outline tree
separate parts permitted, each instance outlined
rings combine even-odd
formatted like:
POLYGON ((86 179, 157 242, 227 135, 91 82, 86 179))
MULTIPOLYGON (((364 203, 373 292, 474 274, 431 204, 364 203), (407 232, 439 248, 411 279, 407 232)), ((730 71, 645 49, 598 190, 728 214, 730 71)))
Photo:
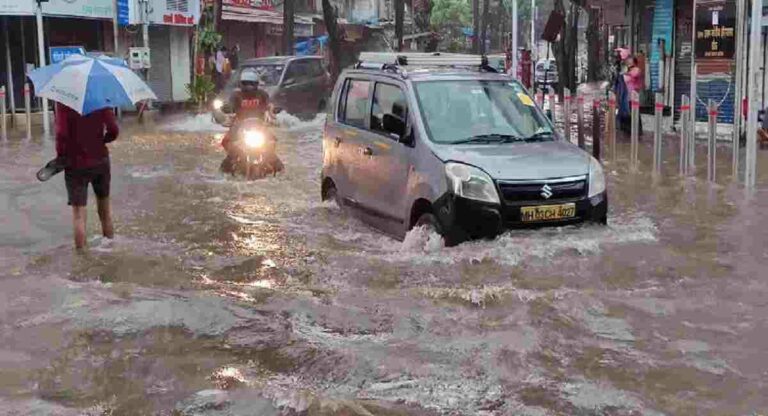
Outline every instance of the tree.
POLYGON ((412 0, 412 6, 413 16, 414 22, 419 32, 426 32, 430 30, 430 17, 431 11, 433 7, 433 2, 430 0, 412 0))
POLYGON ((587 77, 588 81, 593 82, 598 80, 602 72, 602 60, 599 59, 601 46, 601 32, 599 26, 599 9, 593 7, 588 10, 588 24, 586 32, 588 56, 592 57, 587 61, 587 77))
POLYGON ((558 70, 559 83, 558 84, 558 94, 562 95, 563 88, 568 88, 574 92, 576 88, 576 55, 578 47, 578 22, 583 5, 574 0, 569 3, 569 10, 566 15, 565 6, 562 0, 555 0, 554 9, 565 16, 565 22, 561 31, 559 40, 553 43, 552 46, 558 70))
POLYGON ((446 49, 453 52, 465 51, 464 42, 465 37, 462 29, 472 24, 472 11, 469 0, 434 0, 431 10, 430 17, 430 25, 433 30, 441 33, 443 40, 446 49))
POLYGON ((330 70, 332 78, 335 81, 338 77, 340 73, 341 51, 341 41, 337 21, 337 14, 336 10, 332 5, 329 0, 322 0, 323 15, 327 33, 328 33, 328 46, 330 50, 330 70))
POLYGON ((403 41, 404 19, 405 4, 404 0, 394 0, 395 12, 395 36, 397 45, 395 49, 398 51, 402 51, 403 41))
POLYGON ((482 25, 480 32, 481 36, 480 35, 479 48, 479 54, 486 54, 486 42, 488 33, 487 32, 489 24, 489 14, 490 0, 483 0, 483 4, 482 25))
POLYGON ((285 0, 283 6, 283 46, 282 50, 284 55, 293 55, 294 49, 294 26, 295 4, 295 0, 285 0))

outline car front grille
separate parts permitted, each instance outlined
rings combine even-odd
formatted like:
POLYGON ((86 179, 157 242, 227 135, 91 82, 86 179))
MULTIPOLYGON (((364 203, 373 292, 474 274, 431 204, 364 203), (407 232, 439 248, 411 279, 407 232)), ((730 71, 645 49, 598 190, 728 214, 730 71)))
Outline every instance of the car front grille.
POLYGON ((515 204, 537 202, 546 202, 570 200, 577 200, 586 196, 587 192, 587 180, 586 176, 574 178, 567 178, 560 180, 537 181, 523 182, 499 181, 498 185, 501 196, 506 203, 515 204), (545 192, 545 184, 549 192, 545 192))

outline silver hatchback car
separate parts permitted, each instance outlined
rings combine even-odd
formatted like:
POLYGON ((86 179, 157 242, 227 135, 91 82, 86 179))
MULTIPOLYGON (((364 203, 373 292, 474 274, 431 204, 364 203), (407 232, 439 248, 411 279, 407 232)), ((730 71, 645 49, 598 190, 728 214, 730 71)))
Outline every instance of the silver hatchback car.
POLYGON ((562 139, 522 86, 510 76, 496 73, 479 56, 461 55, 466 65, 447 64, 444 57, 432 61, 421 54, 415 58, 399 55, 388 65, 386 54, 363 54, 359 64, 341 74, 334 89, 323 140, 322 197, 351 208, 367 223, 400 239, 414 226, 426 226, 441 234, 449 245, 473 238, 496 235, 508 228, 538 225, 559 225, 586 221, 607 224, 608 203, 605 177, 601 164, 585 151, 562 139), (425 65, 408 65, 408 60, 425 65))

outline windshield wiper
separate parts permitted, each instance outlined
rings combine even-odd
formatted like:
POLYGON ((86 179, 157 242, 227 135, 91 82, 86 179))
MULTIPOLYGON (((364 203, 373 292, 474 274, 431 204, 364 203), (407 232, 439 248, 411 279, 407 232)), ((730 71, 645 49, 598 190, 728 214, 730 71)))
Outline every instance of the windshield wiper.
POLYGON ((555 134, 551 131, 541 131, 523 139, 527 142, 545 141, 543 140, 547 139, 551 139, 555 134))
POLYGON ((451 143, 454 144, 477 143, 502 143, 512 141, 520 141, 525 140, 518 136, 511 135, 505 134, 484 134, 482 135, 473 136, 471 137, 451 143))

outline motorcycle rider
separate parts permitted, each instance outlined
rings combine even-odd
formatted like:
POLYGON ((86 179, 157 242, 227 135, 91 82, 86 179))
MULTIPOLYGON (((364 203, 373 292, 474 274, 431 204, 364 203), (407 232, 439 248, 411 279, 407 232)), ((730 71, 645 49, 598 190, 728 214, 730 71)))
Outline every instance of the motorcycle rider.
MULTIPOLYGON (((228 173, 234 173, 235 169, 234 162, 238 156, 234 153, 239 149, 232 143, 237 139, 240 126, 243 120, 254 118, 259 119, 266 123, 269 109, 269 98, 268 94, 259 88, 259 74, 253 68, 244 68, 240 75, 240 91, 236 92, 233 97, 233 107, 235 115, 231 127, 223 139, 221 144, 227 152, 227 156, 221 165, 221 171, 228 173)), ((282 164, 276 157, 277 171, 282 170, 282 164)))

